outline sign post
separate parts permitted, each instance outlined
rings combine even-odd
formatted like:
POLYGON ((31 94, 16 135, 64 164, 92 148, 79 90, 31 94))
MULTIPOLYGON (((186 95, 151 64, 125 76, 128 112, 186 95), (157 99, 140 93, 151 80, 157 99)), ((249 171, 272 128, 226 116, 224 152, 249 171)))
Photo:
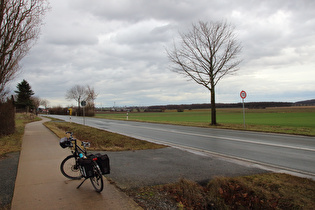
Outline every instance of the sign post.
POLYGON ((86 101, 81 101, 81 105, 83 108, 83 123, 85 126, 85 111, 86 101))
POLYGON ((244 103, 244 99, 245 99, 247 95, 245 91, 243 89, 240 93, 240 97, 242 98, 243 108, 243 118, 244 128, 246 128, 245 121, 245 112, 244 103))
POLYGON ((68 111, 69 111, 70 123, 71 123, 72 109, 73 108, 69 108, 68 111))

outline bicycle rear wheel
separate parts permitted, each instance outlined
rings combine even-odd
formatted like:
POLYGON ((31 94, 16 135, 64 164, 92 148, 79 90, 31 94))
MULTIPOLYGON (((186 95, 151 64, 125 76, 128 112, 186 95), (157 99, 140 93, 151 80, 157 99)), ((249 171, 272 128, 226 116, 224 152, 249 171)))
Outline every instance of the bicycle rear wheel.
POLYGON ((94 176, 90 178, 90 180, 92 184, 96 191, 100 193, 103 189, 103 185, 104 185, 103 181, 103 177, 99 167, 97 164, 97 163, 94 162, 93 166, 93 170, 94 176))
POLYGON ((71 156, 66 157, 62 162, 60 166, 60 169, 63 175, 68 178, 71 179, 77 180, 82 178, 82 175, 78 164, 74 155, 69 155, 71 156))

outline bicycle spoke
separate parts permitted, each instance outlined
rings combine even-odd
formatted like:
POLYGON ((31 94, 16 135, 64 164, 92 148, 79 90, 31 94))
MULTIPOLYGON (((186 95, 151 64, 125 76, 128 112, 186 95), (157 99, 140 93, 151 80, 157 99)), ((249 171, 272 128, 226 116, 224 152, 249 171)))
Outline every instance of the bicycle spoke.
POLYGON ((64 176, 71 179, 81 179, 82 176, 80 170, 79 171, 79 167, 76 163, 76 160, 74 156, 67 156, 62 162, 60 168, 61 171, 64 176))
POLYGON ((90 178, 91 182, 93 186, 97 192, 101 192, 103 189, 103 178, 101 172, 99 168, 95 162, 96 165, 93 166, 94 174, 94 176, 90 178))

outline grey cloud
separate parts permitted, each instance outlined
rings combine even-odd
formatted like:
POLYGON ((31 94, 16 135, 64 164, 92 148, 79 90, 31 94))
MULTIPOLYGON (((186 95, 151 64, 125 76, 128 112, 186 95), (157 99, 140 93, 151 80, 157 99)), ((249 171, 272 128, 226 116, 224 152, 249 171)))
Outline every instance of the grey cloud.
MULTIPOLYGON (((89 84, 94 86, 99 95, 97 102, 105 105, 113 105, 114 101, 123 105, 143 105, 177 103, 204 103, 210 100, 207 90, 169 70, 169 63, 164 49, 170 47, 178 32, 189 28, 192 22, 200 20, 226 20, 234 25, 239 39, 243 45, 243 51, 241 55, 244 59, 239 73, 232 77, 225 78, 219 83, 217 96, 218 102, 239 102, 239 90, 246 89, 251 92, 252 100, 264 101, 263 91, 270 91, 270 84, 279 83, 279 92, 267 99, 278 98, 281 93, 281 89, 291 90, 296 86, 300 87, 299 93, 308 97, 312 89, 308 78, 314 78, 315 36, 315 2, 310 0, 294 1, 281 0, 277 1, 219 0, 212 1, 202 0, 159 0, 155 1, 137 0, 113 0, 105 1, 97 0, 90 2, 83 0, 53 0, 52 5, 52 11, 46 19, 46 24, 43 28, 41 38, 23 61, 23 73, 17 78, 16 83, 25 78, 33 87, 36 95, 67 105, 72 103, 64 99, 65 91, 75 84, 89 84), (301 71, 300 79, 292 72, 301 71), (278 79, 284 77, 292 85, 278 79)), ((283 100, 290 97, 284 93, 283 100)), ((13 89, 17 84, 12 84, 13 89)))
POLYGON ((168 41, 172 38, 172 32, 174 27, 170 24, 165 24, 161 26, 156 27, 153 25, 151 26, 146 24, 150 24, 150 22, 146 23, 140 24, 129 30, 128 29, 118 33, 114 39, 112 40, 115 41, 121 44, 140 45, 153 44, 162 44, 168 41))
POLYGON ((172 20, 184 20, 190 19, 193 14, 201 10, 202 6, 202 3, 198 4, 192 4, 192 1, 172 0, 173 1, 165 0, 156 1, 136 0, 132 1, 118 0, 100 1, 92 5, 90 2, 79 0, 72 0, 72 5, 78 10, 88 10, 92 14, 97 16, 103 19, 112 20, 114 19, 119 20, 131 22, 137 22, 141 20, 155 18, 155 19, 172 20))

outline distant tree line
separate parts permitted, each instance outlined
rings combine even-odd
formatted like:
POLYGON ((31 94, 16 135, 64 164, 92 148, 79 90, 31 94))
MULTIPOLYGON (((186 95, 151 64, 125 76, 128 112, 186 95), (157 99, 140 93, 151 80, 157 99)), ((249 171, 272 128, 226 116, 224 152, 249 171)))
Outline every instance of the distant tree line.
MULTIPOLYGON (((129 112, 163 112, 166 110, 176 110, 179 112, 183 112, 184 110, 203 109, 210 109, 210 106, 211 107, 209 103, 204 103, 200 104, 181 104, 161 105, 157 105, 145 107, 139 107, 133 106, 116 109, 104 108, 97 108, 96 111, 101 112, 101 111, 108 112, 112 111, 119 112, 124 112, 128 111, 129 112)), ((279 107, 302 106, 315 106, 315 99, 311 100, 295 102, 249 102, 245 103, 245 108, 252 109, 264 109, 270 107, 279 107)), ((242 103, 220 103, 216 104, 217 109, 218 108, 242 108, 242 103)))
MULTIPOLYGON (((212 105, 208 103, 204 103, 202 104, 188 104, 174 105, 150 106, 146 108, 146 111, 153 112, 161 112, 167 109, 168 110, 176 110, 181 111, 185 109, 187 110, 198 109, 209 109, 212 105)), ((245 102, 245 107, 251 109, 264 109, 270 107, 285 107, 294 106, 295 104, 296 103, 288 102, 247 102, 246 104, 245 102)), ((217 109, 218 108, 242 108, 242 103, 220 103, 216 104, 217 109)))
POLYGON ((315 106, 315 99, 313 99, 311 100, 299 101, 295 103, 295 105, 300 106, 315 106))

